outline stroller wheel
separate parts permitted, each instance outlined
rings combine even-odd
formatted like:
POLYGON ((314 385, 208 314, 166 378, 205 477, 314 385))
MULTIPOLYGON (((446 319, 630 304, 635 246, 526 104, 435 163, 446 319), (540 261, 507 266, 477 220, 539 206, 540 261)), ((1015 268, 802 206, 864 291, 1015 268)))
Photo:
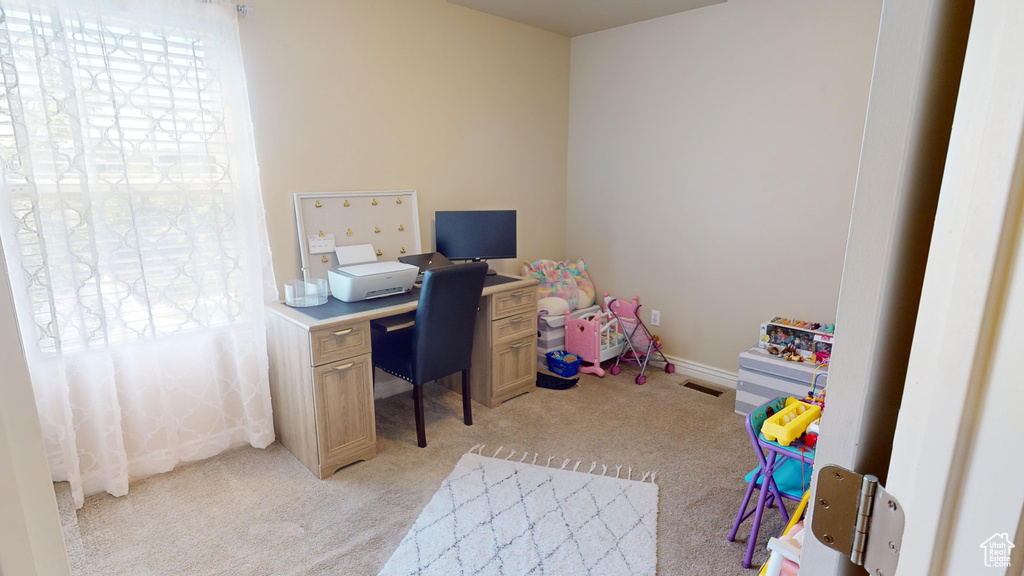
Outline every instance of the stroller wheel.
POLYGON ((667 363, 665 367, 665 372, 669 374, 673 374, 675 372, 675 368, 674 364, 668 363, 667 363))
POLYGON ((617 375, 621 372, 621 368, 617 365, 613 365, 610 369, 610 373, 613 375, 617 375))
POLYGON ((642 374, 640 374, 636 376, 635 381, 637 385, 641 385, 645 384, 646 380, 646 376, 642 374))

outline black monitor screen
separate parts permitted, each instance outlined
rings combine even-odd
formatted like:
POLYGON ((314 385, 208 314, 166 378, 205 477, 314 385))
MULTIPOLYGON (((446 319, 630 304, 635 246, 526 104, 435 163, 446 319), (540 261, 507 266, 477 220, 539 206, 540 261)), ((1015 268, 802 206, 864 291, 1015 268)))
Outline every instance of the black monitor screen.
POLYGON ((436 249, 450 259, 467 260, 517 258, 516 210, 499 210, 497 211, 435 211, 436 249))

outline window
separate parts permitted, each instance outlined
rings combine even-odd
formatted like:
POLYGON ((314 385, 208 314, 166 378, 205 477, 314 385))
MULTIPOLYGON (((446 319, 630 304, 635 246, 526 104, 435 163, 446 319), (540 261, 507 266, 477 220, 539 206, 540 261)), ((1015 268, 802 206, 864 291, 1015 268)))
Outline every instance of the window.
POLYGON ((7 10, 0 28, 0 57, 5 86, 0 105, 0 152, 22 274, 26 278, 39 349, 51 352, 67 352, 227 325, 246 320, 253 311, 246 278, 238 195, 234 184, 221 81, 208 65, 204 33, 146 31, 114 16, 82 16, 74 12, 41 9, 23 12, 7 10))

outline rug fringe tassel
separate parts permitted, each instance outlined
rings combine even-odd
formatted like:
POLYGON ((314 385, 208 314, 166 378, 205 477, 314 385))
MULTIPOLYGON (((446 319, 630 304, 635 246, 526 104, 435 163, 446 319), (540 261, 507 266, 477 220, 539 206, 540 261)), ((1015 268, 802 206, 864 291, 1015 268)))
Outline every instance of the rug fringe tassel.
MULTIPOLYGON (((573 458, 566 458, 558 456, 549 456, 546 462, 542 462, 541 466, 551 468, 554 461, 557 468, 565 471, 569 464, 573 462, 573 458), (563 459, 562 463, 558 466, 557 459, 563 459)), ((530 453, 526 451, 521 452, 522 456, 516 461, 512 460, 515 455, 521 453, 517 450, 511 448, 509 453, 503 460, 521 463, 526 463, 530 453)), ((622 479, 622 469, 626 467, 626 480, 632 481, 633 467, 624 465, 615 465, 615 478, 622 479)), ((600 473, 596 472, 598 462, 592 461, 591 465, 585 473, 603 476, 608 476, 609 466, 602 464, 600 473)), ((656 483, 657 471, 644 472, 638 482, 645 482, 656 483)), ((482 456, 487 444, 475 444, 467 453, 475 453, 482 456)), ((491 457, 497 459, 505 449, 503 445, 496 449, 491 457)), ((583 461, 578 459, 570 470, 577 473, 583 461)), ((529 464, 536 465, 540 454, 535 452, 529 464)))

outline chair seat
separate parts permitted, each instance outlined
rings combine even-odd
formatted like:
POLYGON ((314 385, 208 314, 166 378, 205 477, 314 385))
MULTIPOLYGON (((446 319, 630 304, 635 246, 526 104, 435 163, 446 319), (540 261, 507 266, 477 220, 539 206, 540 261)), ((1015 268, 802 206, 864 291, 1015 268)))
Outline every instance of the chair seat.
POLYGON ((388 373, 413 383, 413 361, 414 357, 412 353, 413 341, 413 329, 406 329, 388 332, 376 329, 372 331, 372 338, 373 364, 388 373))
MULTIPOLYGON (((799 501, 810 484, 812 472, 812 467, 797 460, 787 459, 775 472, 773 476, 780 493, 799 501)), ((748 483, 761 470, 759 465, 743 478, 748 483)), ((757 486, 761 486, 763 477, 758 477, 757 486)))

